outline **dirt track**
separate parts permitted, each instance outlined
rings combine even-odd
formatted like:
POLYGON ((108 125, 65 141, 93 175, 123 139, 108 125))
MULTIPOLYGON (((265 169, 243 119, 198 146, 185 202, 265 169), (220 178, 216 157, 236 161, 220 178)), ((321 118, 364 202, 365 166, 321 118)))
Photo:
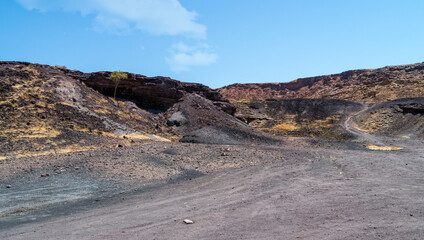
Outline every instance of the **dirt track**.
MULTIPOLYGON (((46 192, 50 208, 40 204, 35 207, 50 209, 45 211, 27 209, 29 213, 17 212, 13 215, 4 214, 1 218, 0 239, 424 239, 424 154, 424 141, 386 138, 383 142, 404 147, 401 151, 369 151, 363 146, 374 142, 367 138, 352 143, 305 139, 285 139, 280 146, 251 145, 227 146, 201 144, 161 143, 149 144, 106 151, 94 151, 45 159, 44 169, 38 169, 35 173, 25 174, 25 167, 31 167, 25 162, 3 163, 2 175, 23 168, 22 177, 2 181, 0 197, 22 197, 28 181, 46 192), (66 165, 74 169, 50 178, 40 178, 38 174, 55 166, 66 165), (144 179, 149 169, 156 169, 155 177, 144 179), (76 184, 63 190, 63 184, 74 180, 76 184), (93 190, 83 185, 90 181, 98 187, 93 190), (195 224, 187 225, 182 222, 187 218, 193 220, 195 224), (17 185, 7 189, 3 185, 11 182, 17 185), (57 193, 66 199, 58 204, 57 193), (57 181, 50 188, 42 186, 57 181), (74 192, 74 199, 69 199, 69 192, 74 192), (79 167, 93 170, 80 172, 79 167), (84 192, 72 191, 83 187, 84 192), (99 187, 110 192, 98 191, 99 187), (127 174, 130 168, 132 174, 127 174)), ((20 202, 12 202, 8 205, 2 206, 2 210, 20 202)), ((347 128, 351 127, 348 119, 345 124, 347 128)))
MULTIPOLYGON (((261 165, 241 169, 225 170, 188 181, 164 185, 146 192, 129 196, 124 199, 117 199, 101 206, 86 211, 25 225, 20 225, 0 231, 1 239, 342 239, 422 239, 424 235, 424 179, 422 175, 424 168, 424 152, 419 146, 424 143, 409 141, 409 149, 393 152, 382 152, 354 150, 320 149, 299 149, 298 154, 288 154, 283 161, 268 164, 266 158, 261 165), (186 225, 181 221, 187 217, 196 222, 192 225, 186 225)), ((282 156, 294 149, 294 146, 265 148, 268 152, 282 156)))
POLYGON ((349 115, 346 119, 343 124, 343 128, 348 132, 352 134, 358 138, 357 140, 362 141, 368 142, 368 143, 380 145, 384 145, 384 144, 381 140, 381 138, 379 138, 370 134, 365 133, 359 130, 352 125, 352 118, 353 118, 369 110, 369 106, 366 105, 366 104, 362 104, 362 109, 354 114, 349 115))

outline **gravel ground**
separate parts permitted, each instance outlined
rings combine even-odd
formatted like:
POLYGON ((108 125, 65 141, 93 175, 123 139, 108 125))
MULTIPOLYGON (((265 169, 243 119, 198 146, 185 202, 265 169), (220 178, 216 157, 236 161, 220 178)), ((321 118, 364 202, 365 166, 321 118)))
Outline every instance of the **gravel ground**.
POLYGON ((2 203, 2 209, 0 239, 342 239, 424 239, 424 153, 422 141, 390 139, 391 143, 406 147, 399 151, 369 151, 359 143, 348 143, 302 139, 285 139, 281 145, 218 145, 171 143, 148 143, 137 146, 36 158, 2 162, 0 199, 19 195, 19 201, 2 203), (40 196, 47 195, 50 202, 43 206, 44 198, 30 199, 33 209, 24 198, 25 187, 36 189, 40 196), (183 219, 192 219, 194 224, 184 224, 183 219), (58 168, 66 170, 55 175, 58 168), (49 177, 40 177, 44 173, 50 173, 49 177), (64 184, 72 181, 71 185, 64 184))

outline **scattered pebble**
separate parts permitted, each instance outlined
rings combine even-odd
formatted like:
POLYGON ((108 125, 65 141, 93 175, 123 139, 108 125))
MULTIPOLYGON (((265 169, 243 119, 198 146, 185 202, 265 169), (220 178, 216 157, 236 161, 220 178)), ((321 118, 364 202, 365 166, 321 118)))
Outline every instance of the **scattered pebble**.
POLYGON ((13 186, 9 185, 6 185, 6 188, 11 188, 13 186))
POLYGON ((183 222, 186 224, 193 224, 194 222, 192 220, 188 219, 184 219, 183 222))
POLYGON ((46 173, 45 174, 41 174, 41 177, 47 177, 51 175, 47 173, 46 173))

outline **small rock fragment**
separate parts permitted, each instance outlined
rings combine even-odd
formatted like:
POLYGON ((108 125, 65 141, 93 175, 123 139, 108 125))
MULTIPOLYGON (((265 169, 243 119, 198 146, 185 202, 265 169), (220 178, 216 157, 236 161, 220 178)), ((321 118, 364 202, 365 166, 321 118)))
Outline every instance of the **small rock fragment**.
POLYGON ((9 185, 6 185, 6 188, 11 188, 13 186, 9 185))
POLYGON ((194 222, 192 220, 188 219, 184 219, 183 222, 186 224, 193 224, 194 222))
POLYGON ((47 177, 51 175, 47 173, 46 173, 45 174, 41 174, 41 177, 47 177))

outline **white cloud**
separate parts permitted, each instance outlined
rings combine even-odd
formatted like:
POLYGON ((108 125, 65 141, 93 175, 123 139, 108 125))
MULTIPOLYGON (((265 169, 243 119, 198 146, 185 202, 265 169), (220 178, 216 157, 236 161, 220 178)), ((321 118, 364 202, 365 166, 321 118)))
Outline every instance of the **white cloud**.
POLYGON ((115 33, 130 32, 128 31, 139 30, 146 31, 155 35, 182 35, 199 39, 206 39, 206 26, 196 23, 197 13, 193 11, 189 11, 182 6, 178 0, 15 0, 29 10, 36 9, 43 11, 63 10, 68 11, 75 11, 79 12, 83 15, 92 14, 96 15, 94 26, 96 30, 105 30, 115 33))
POLYGON ((203 66, 207 66, 213 64, 219 58, 215 53, 213 53, 210 46, 206 44, 200 44, 193 46, 189 46, 184 43, 180 42, 181 43, 174 44, 170 49, 171 57, 167 57, 166 60, 170 66, 172 71, 177 72, 182 72, 189 71, 192 67, 203 66))

